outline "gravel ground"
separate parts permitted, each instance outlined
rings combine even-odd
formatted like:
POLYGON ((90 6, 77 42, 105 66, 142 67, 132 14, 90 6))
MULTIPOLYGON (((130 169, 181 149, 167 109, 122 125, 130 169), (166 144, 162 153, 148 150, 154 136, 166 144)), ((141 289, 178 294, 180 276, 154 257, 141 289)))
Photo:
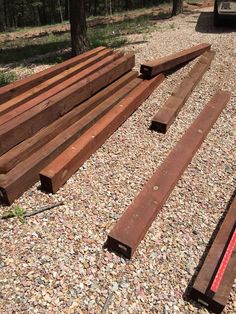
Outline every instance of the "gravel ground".
MULTIPOLYGON (((211 68, 191 96, 172 127, 165 136, 148 130, 152 116, 168 97, 173 89, 196 61, 192 62, 167 78, 161 86, 85 164, 56 195, 43 194, 38 188, 38 183, 24 194, 12 207, 18 205, 26 209, 34 209, 50 203, 63 200, 67 204, 30 218, 23 224, 17 220, 1 221, 0 256, 0 313, 101 313, 106 301, 111 301, 105 313, 208 313, 207 310, 194 303, 190 303, 183 295, 198 265, 199 261, 235 187, 235 126, 236 78, 236 37, 234 32, 214 32, 207 20, 202 19, 205 25, 200 25, 204 32, 197 32, 195 28, 200 13, 195 13, 162 22, 157 31, 151 34, 132 35, 129 39, 133 41, 147 40, 147 43, 127 46, 126 50, 136 51, 137 65, 142 61, 167 54, 203 42, 211 42, 217 54, 211 68), (133 259, 128 261, 104 250, 103 245, 111 228, 142 187, 145 182, 157 168, 184 132, 218 88, 232 90, 231 101, 221 115, 176 187, 139 247, 133 259)), ((236 285, 234 285, 225 313, 232 314, 236 312, 236 285)), ((7 209, 0 207, 0 215, 7 209)))

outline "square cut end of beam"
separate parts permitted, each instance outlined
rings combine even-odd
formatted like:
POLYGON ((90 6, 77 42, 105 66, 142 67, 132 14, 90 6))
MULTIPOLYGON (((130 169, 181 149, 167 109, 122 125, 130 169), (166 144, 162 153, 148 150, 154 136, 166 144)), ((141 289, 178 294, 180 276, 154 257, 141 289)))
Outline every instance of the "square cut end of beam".
POLYGON ((225 304, 222 304, 214 300, 214 296, 212 297, 202 293, 198 290, 193 287, 192 287, 189 294, 189 297, 193 300, 197 302, 205 307, 209 310, 214 312, 215 313, 220 314, 224 310, 225 304))
POLYGON ((153 120, 152 120, 150 128, 151 130, 164 134, 167 132, 168 128, 167 124, 165 123, 153 120))
POLYGON ((15 200, 11 200, 11 199, 8 195, 7 190, 2 187, 0 187, 0 203, 5 205, 10 206, 14 201, 15 200))
POLYGON ((142 75, 145 79, 151 79, 152 77, 152 68, 148 66, 144 65, 141 65, 140 70, 140 71, 142 75))
POLYGON ((121 242, 120 242, 114 238, 112 236, 108 235, 108 238, 106 243, 105 246, 108 250, 113 252, 119 255, 128 259, 132 259, 131 258, 133 254, 132 249, 130 246, 126 245, 121 242))
POLYGON ((57 192, 55 191, 54 191, 52 182, 51 178, 40 173, 41 189, 43 191, 49 193, 55 194, 57 192))

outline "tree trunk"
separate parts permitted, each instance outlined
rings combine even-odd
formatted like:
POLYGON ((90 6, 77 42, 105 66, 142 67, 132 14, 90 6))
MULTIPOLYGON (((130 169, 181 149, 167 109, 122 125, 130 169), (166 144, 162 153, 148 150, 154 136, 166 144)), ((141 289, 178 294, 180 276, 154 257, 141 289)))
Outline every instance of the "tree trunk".
POLYGON ((172 16, 175 16, 179 14, 183 13, 183 0, 173 0, 172 16))
POLYGON ((6 26, 5 25, 5 19, 4 12, 5 14, 4 9, 3 3, 1 0, 0 3, 0 32, 5 30, 6 26))
POLYGON ((58 0, 58 5, 60 16, 60 20, 62 24, 63 22, 63 20, 62 9, 60 0, 58 0))
POLYGON ((85 10, 85 5, 84 0, 71 0, 69 1, 70 5, 70 16, 71 32, 72 54, 72 56, 78 55, 78 54, 82 53, 88 49, 89 45, 89 43, 87 37, 87 28, 85 10))
POLYGON ((93 15, 96 16, 97 16, 97 0, 94 0, 94 10, 93 15))
POLYGON ((68 0, 65 0, 65 20, 68 20, 69 18, 69 5, 68 0))

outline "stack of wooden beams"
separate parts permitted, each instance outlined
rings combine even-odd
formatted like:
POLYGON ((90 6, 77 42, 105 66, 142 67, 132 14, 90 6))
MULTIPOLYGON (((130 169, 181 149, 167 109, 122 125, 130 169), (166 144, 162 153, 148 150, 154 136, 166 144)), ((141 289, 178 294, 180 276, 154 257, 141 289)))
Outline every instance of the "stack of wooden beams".
MULTIPOLYGON (((1 201, 7 204, 11 204, 39 179, 39 172, 51 162, 112 109, 116 110, 123 98, 129 103, 133 101, 134 95, 138 95, 135 101, 140 103, 140 99, 144 100, 161 81, 164 77, 160 76, 151 81, 146 82, 138 77, 138 73, 132 70, 135 63, 135 57, 132 53, 125 55, 121 52, 114 52, 110 49, 103 47, 99 47, 32 76, 16 82, 0 89, 0 193, 1 201)), ((119 120, 120 124, 124 121, 124 114, 119 120)))

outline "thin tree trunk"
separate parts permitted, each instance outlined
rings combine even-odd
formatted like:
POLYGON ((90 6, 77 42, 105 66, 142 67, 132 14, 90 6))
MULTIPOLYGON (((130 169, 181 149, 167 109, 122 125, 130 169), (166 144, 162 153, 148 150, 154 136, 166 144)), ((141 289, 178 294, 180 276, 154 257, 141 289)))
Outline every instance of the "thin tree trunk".
POLYGON ((112 1, 110 0, 110 17, 112 14, 112 1))
POLYGON ((59 8, 60 16, 61 23, 63 23, 63 18, 62 11, 61 4, 60 0, 58 0, 58 4, 59 8))
POLYGON ((3 3, 4 16, 5 22, 5 28, 7 29, 9 25, 8 23, 8 19, 7 14, 8 16, 7 7, 7 2, 8 1, 4 0, 3 3))
POLYGON ((183 13, 183 0, 173 0, 172 16, 175 16, 179 14, 183 13))
POLYGON ((106 0, 106 17, 108 14, 108 0, 106 0))
POLYGON ((65 0, 65 20, 69 20, 69 0, 65 0))
POLYGON ((93 15, 96 16, 97 16, 97 0, 94 0, 94 10, 93 15))
POLYGON ((87 28, 85 10, 85 5, 84 0, 70 0, 70 16, 71 32, 72 54, 74 56, 79 54, 82 53, 88 49, 89 45, 88 39, 87 36, 87 28))

